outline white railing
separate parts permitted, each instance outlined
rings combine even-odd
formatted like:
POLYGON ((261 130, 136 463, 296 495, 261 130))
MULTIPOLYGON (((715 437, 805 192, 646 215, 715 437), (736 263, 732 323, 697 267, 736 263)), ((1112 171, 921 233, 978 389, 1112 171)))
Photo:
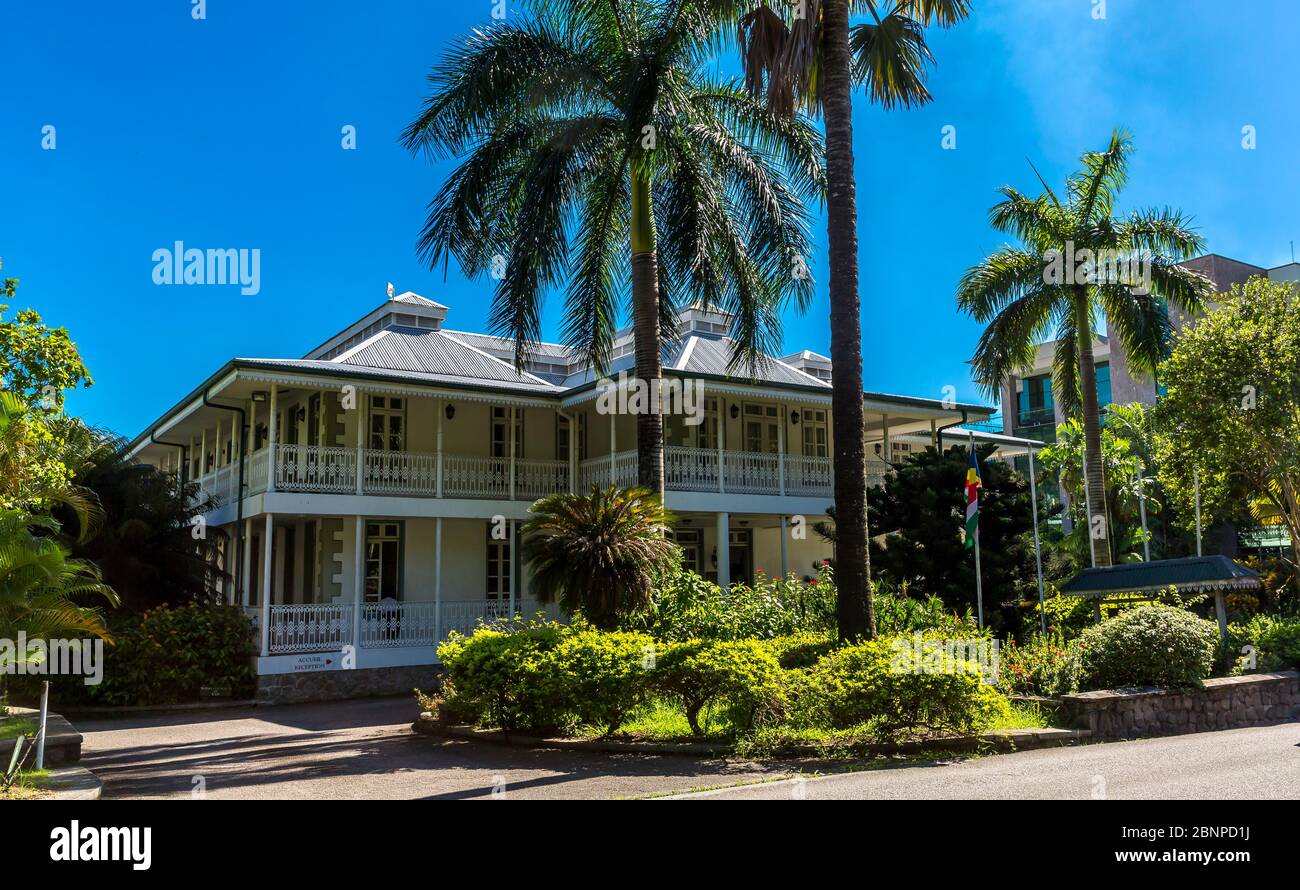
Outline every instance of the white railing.
POLYGON ((718 453, 716 449, 695 448, 678 446, 666 446, 665 450, 665 484, 668 489, 700 491, 717 491, 719 482, 718 465, 718 453))
POLYGON ((350 604, 319 604, 272 605, 270 609, 269 636, 269 652, 276 654, 337 650, 351 642, 353 609, 350 604))
POLYGON ((362 648, 391 648, 407 646, 435 646, 439 641, 437 623, 437 605, 430 602, 398 602, 390 600, 377 603, 365 603, 362 607, 360 630, 360 644, 362 648))
POLYGON ((275 462, 275 486, 278 490, 335 493, 356 492, 356 449, 333 446, 287 445, 279 444, 274 446, 275 462))
POLYGON ((363 489, 365 493, 433 496, 437 494, 437 455, 423 452, 407 452, 367 449, 363 452, 364 472, 363 489))
POLYGON ((796 495, 830 496, 833 492, 832 458, 789 455, 785 459, 785 490, 787 494, 796 495))
POLYGON ((569 490, 569 467, 567 462, 550 460, 520 459, 516 461, 515 476, 515 489, 517 497, 533 499, 569 490))
POLYGON ((866 474, 868 486, 882 486, 886 478, 894 469, 891 465, 883 461, 873 460, 869 459, 866 463, 866 474))
POLYGON ((444 495, 450 497, 478 497, 496 499, 508 499, 510 492, 509 458, 503 458, 460 455, 444 455, 444 495))
POLYGON ((249 494, 259 493, 265 491, 267 479, 267 469, 270 452, 270 448, 265 446, 260 449, 249 454, 246 469, 246 483, 249 494))
POLYGON ((732 493, 778 494, 780 491, 781 468, 779 455, 759 452, 739 452, 729 451, 724 453, 724 483, 726 491, 732 493))

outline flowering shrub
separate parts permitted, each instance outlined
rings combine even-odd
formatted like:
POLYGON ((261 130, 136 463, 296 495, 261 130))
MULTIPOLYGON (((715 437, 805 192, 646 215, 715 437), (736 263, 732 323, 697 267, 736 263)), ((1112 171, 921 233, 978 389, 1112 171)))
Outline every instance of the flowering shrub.
POLYGON ((1066 641, 1061 633, 1053 633, 1046 637, 1036 633, 1021 645, 1009 640, 1000 647, 997 687, 1006 694, 1057 696, 1078 691, 1082 666, 1082 645, 1077 641, 1066 641))

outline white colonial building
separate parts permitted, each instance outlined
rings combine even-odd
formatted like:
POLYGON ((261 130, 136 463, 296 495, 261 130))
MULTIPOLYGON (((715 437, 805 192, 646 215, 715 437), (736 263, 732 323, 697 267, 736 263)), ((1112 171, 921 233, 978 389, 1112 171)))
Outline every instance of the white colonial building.
MULTIPOLYGON (((368 668, 435 663, 434 645, 454 630, 469 631, 480 619, 538 610, 517 545, 517 528, 538 496, 636 480, 635 417, 600 411, 600 381, 562 346, 541 343, 522 372, 513 366, 513 344, 495 337, 447 329, 447 307, 409 292, 392 297, 301 358, 236 358, 227 363, 132 442, 134 457, 197 481, 216 504, 206 516, 206 533, 216 536, 230 580, 225 595, 248 609, 260 628, 260 675, 334 669, 350 654, 349 667, 368 668)), ((675 533, 689 566, 724 586, 757 574, 812 576, 831 550, 810 528, 832 503, 829 359, 807 351, 767 361, 753 380, 728 374, 727 317, 693 308, 681 314, 681 340, 664 353, 665 376, 702 386, 703 421, 692 425, 678 414, 666 417, 666 506, 679 518, 675 533)), ((944 427, 988 418, 992 408, 865 392, 870 477, 878 482, 904 454, 934 442, 944 427)), ((617 340, 611 375, 633 366, 631 335, 625 331, 617 340)))

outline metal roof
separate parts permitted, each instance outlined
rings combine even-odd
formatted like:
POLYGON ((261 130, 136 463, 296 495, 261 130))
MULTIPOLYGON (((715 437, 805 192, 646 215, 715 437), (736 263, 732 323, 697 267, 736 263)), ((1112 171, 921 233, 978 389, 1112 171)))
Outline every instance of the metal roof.
POLYGON ((456 376, 500 383, 546 386, 545 382, 533 375, 517 371, 512 365, 443 333, 436 331, 389 328, 338 357, 339 363, 360 367, 425 374, 456 376))
POLYGON ((1199 592, 1224 589, 1251 589, 1260 586, 1259 573, 1234 562, 1226 556, 1216 555, 1124 564, 1114 566, 1085 569, 1059 588, 1062 594, 1085 597, 1096 597, 1108 594, 1154 592, 1171 587, 1181 592, 1199 592))

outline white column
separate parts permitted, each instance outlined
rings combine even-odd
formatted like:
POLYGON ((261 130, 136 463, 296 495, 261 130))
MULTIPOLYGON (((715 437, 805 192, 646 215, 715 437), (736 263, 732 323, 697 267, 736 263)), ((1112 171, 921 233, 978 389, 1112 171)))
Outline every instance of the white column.
POLYGON ((444 440, 443 423, 446 405, 440 400, 435 403, 437 412, 436 423, 436 497, 443 498, 443 483, 444 469, 443 458, 444 440))
POLYGON ((935 419, 930 419, 930 427, 932 444, 937 452, 941 452, 938 439, 937 425, 935 419))
POLYGON ((365 428, 365 413, 363 409, 363 401, 364 397, 361 393, 357 393, 356 412, 356 469, 355 492, 358 496, 363 494, 363 484, 365 467, 364 456, 365 428))
POLYGON ((717 401, 717 466, 718 488, 719 493, 725 493, 725 472, 724 461, 726 414, 723 400, 720 395, 717 401))
POLYGON ((782 406, 778 413, 778 461, 779 493, 783 496, 786 490, 785 461, 785 426, 788 421, 786 409, 782 406))
POLYGON ((717 515, 717 533, 718 539, 716 548, 718 559, 717 571, 718 583, 723 589, 727 589, 730 583, 729 540, 729 513, 720 511, 717 515))
POLYGON ((206 459, 207 453, 207 448, 206 427, 201 431, 200 444, 200 453, 199 476, 203 477, 207 475, 207 463, 206 459))
POLYGON ((274 531, 272 514, 266 512, 264 522, 262 572, 261 635, 261 653, 263 657, 269 655, 271 601, 272 596, 273 558, 272 540, 274 531))
POLYGON ((509 442, 509 499, 514 501, 516 488, 516 415, 517 407, 511 404, 509 411, 509 424, 507 433, 509 442))
POLYGON ((1033 520, 1033 528, 1037 575, 1037 580, 1040 602, 1040 618, 1042 635, 1046 637, 1047 633, 1045 613, 1045 597, 1042 564, 1042 556, 1040 540, 1036 491, 1036 472, 1033 446, 1028 447, 1029 472, 1031 485, 1031 504, 1033 520))
POLYGON ((442 552, 442 527, 443 521, 442 517, 436 517, 435 522, 434 578, 435 634, 435 648, 442 640, 441 604, 442 552))
POLYGON ((275 449, 277 437, 277 417, 278 389, 277 384, 272 383, 270 388, 268 424, 268 449, 267 472, 268 476, 266 490, 268 492, 274 491, 276 467, 276 456, 275 449))
POLYGON ((360 631, 365 573, 365 522, 363 516, 357 515, 354 519, 355 530, 354 553, 354 583, 352 637, 352 643, 354 647, 354 660, 359 653, 361 637, 360 631))
POLYGON ((509 551, 510 555, 509 564, 509 614, 513 618, 516 608, 516 587, 517 581, 516 564, 518 557, 516 531, 516 520, 509 520, 509 551))
POLYGON ((780 535, 780 554, 781 578, 784 579, 788 573, 788 538, 787 517, 781 514, 779 531, 780 535))
POLYGON ((889 418, 888 414, 882 414, 883 440, 883 457, 886 463, 892 463, 892 444, 890 435, 889 418))
POLYGON ((253 522, 252 518, 246 518, 244 522, 245 526, 244 533, 243 564, 242 570, 244 579, 242 595, 242 605, 246 608, 251 604, 251 588, 255 581, 252 577, 252 544, 253 522))
POLYGON ((609 416, 610 426, 609 446, 610 448, 609 465, 610 485, 616 485, 616 420, 618 415, 612 412, 609 416))
POLYGON ((569 461, 569 491, 572 495, 577 492, 577 476, 578 466, 577 443, 577 432, 578 416, 576 410, 569 416, 568 427, 569 461))

